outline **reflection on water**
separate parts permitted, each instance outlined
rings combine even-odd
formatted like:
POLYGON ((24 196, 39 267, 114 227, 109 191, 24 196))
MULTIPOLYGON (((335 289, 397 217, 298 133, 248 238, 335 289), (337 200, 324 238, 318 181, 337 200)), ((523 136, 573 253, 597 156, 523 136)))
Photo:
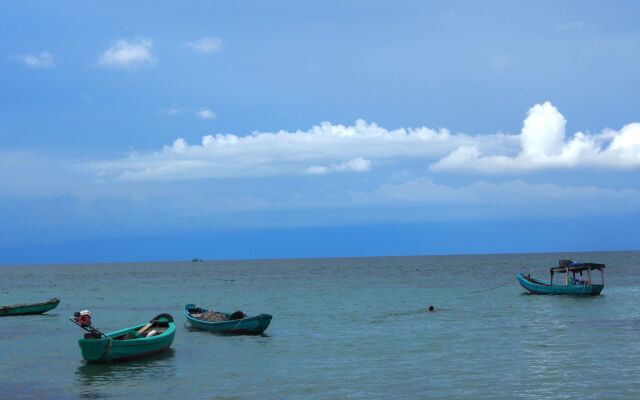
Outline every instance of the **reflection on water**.
POLYGON ((109 389, 110 395, 101 392, 101 388, 110 388, 112 384, 125 382, 128 384, 134 384, 137 382, 143 382, 150 383, 156 381, 162 381, 170 379, 175 375, 175 367, 174 362, 175 354, 175 350, 171 348, 162 353, 136 360, 103 364, 95 364, 85 363, 76 369, 76 377, 82 398, 96 399, 110 397, 112 393, 109 389))
POLYGON ((203 333, 201 334, 229 337, 262 337, 267 338, 271 336, 266 332, 259 334, 242 334, 223 332, 219 332, 209 331, 204 329, 200 329, 192 326, 186 321, 183 326, 186 331, 190 332, 203 333))
POLYGON ((34 381, 28 381, 24 383, 3 382, 1 391, 0 392, 0 398, 5 399, 45 399, 70 400, 75 398, 70 394, 65 392, 60 388, 42 385, 40 382, 34 381))

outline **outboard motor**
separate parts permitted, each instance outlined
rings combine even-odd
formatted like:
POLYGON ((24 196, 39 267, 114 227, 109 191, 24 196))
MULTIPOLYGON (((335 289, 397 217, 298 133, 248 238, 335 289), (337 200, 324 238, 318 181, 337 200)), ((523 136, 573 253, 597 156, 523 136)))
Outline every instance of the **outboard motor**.
POLYGON ((78 312, 74 312, 74 316, 68 319, 89 333, 84 334, 85 339, 98 339, 102 337, 107 337, 107 336, 92 326, 92 313, 88 310, 83 310, 78 312))
POLYGON ((79 312, 75 312, 73 317, 75 322, 82 327, 84 327, 91 326, 92 322, 92 315, 90 311, 88 310, 84 310, 79 312))

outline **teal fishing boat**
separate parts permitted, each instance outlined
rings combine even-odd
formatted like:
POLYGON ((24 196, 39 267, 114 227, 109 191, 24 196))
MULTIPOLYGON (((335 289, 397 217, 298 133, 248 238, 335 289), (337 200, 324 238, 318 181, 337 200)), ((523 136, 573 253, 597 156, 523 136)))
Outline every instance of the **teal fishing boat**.
POLYGON ((78 343, 81 349, 83 358, 89 363, 101 363, 127 360, 140 358, 167 350, 173 342, 175 334, 175 326, 173 318, 170 314, 161 314, 155 317, 149 322, 105 334, 99 331, 91 325, 91 320, 89 311, 84 311, 69 319, 84 329, 88 332, 78 343))
POLYGON ((599 295, 604 287, 604 271, 605 265, 596 263, 580 263, 570 260, 559 260, 559 267, 554 267, 550 269, 550 280, 546 281, 532 278, 530 275, 521 273, 517 275, 517 279, 522 287, 532 294, 547 295, 567 295, 590 296, 599 295), (554 274, 566 274, 562 283, 554 282, 554 274), (593 276, 595 271, 600 271, 601 283, 594 283, 593 276))
POLYGON ((42 314, 46 312, 56 308, 60 302, 60 300, 56 298, 53 298, 45 302, 28 304, 20 304, 4 306, 0 306, 0 316, 8 316, 29 315, 42 314))
POLYGON ((206 310, 196 306, 195 304, 187 304, 184 309, 185 316, 192 326, 201 329, 217 333, 226 334, 237 334, 258 335, 263 333, 268 327, 273 317, 268 314, 261 314, 253 317, 249 317, 241 311, 237 311, 233 313, 226 313, 206 310))

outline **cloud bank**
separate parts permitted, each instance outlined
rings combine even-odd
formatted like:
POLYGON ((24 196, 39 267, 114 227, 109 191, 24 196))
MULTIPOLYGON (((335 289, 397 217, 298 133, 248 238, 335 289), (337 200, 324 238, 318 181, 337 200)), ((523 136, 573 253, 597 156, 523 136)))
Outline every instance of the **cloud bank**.
MULTIPOLYGON (((496 134, 471 135, 424 127, 389 130, 359 119, 353 126, 337 125, 326 122, 305 131, 256 132, 245 136, 230 134, 205 135, 199 144, 190 144, 181 138, 157 152, 133 153, 124 158, 91 163, 89 167, 100 179, 140 181, 287 175, 322 175, 334 172, 366 172, 380 162, 388 164, 410 160, 421 162, 433 172, 449 172, 507 174, 530 172, 548 169, 593 168, 640 168, 640 123, 628 124, 618 131, 607 129, 597 134, 578 132, 567 139, 565 132, 566 120, 550 102, 531 107, 519 134, 496 134)), ((203 112, 199 117, 210 118, 210 114, 203 112)))
POLYGON ((246 136, 227 134, 205 135, 199 144, 190 144, 181 138, 157 152, 131 154, 125 158, 92 163, 88 166, 101 178, 108 179, 137 181, 154 180, 173 180, 199 178, 224 178, 233 177, 318 174, 352 171, 362 172, 370 168, 371 160, 380 159, 408 158, 417 159, 438 157, 460 146, 475 144, 492 148, 496 146, 509 147, 509 138, 501 134, 477 138, 461 134, 453 135, 447 130, 436 130, 425 128, 388 130, 371 123, 359 120, 352 126, 337 125, 323 123, 306 131, 257 132, 246 136))
POLYGON ((123 39, 119 40, 112 46, 103 52, 98 58, 98 65, 106 67, 129 69, 135 69, 145 65, 150 65, 156 62, 156 58, 152 54, 153 41, 149 39, 141 38, 134 40, 129 40, 123 39))

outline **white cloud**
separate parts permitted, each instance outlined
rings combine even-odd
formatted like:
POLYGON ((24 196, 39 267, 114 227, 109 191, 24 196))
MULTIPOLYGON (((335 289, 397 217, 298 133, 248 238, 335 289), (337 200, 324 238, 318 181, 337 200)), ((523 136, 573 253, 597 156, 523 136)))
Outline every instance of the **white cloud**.
POLYGON ((214 119, 217 117, 216 116, 215 112, 205 108, 198 111, 196 114, 199 118, 204 119, 214 119))
POLYGON ((426 127, 388 130, 375 124, 359 120, 352 126, 336 125, 326 122, 305 131, 256 132, 246 136, 220 134, 204 136, 200 144, 190 144, 180 138, 160 151, 144 153, 133 153, 126 158, 94 162, 89 167, 106 179, 143 181, 148 180, 177 180, 184 179, 313 174, 347 171, 365 172, 381 160, 385 165, 395 162, 417 161, 434 171, 452 171, 482 173, 519 173, 552 168, 640 168, 640 122, 627 125, 619 131, 607 130, 599 134, 576 133, 569 141, 565 137, 565 119, 549 102, 531 107, 519 135, 501 133, 480 135, 454 134, 445 129, 434 130, 426 127))
POLYGON ((152 65, 156 60, 152 53, 153 42, 149 39, 141 38, 134 40, 120 39, 116 43, 101 54, 98 59, 98 65, 108 67, 130 69, 135 69, 144 65, 152 65))
POLYGON ((206 37, 193 41, 189 41, 185 43, 186 47, 195 52, 202 54, 207 54, 219 52, 222 48, 222 39, 215 37, 206 37))
POLYGON ((492 173, 507 173, 533 171, 544 169, 579 168, 640 168, 640 123, 632 123, 625 126, 620 131, 606 130, 599 134, 577 133, 567 140, 565 133, 566 120, 551 103, 546 102, 532 107, 529 111, 520 134, 511 136, 518 139, 519 145, 509 153, 487 151, 476 144, 460 146, 430 167, 434 171, 450 171, 492 173))
POLYGON ((329 166, 314 165, 306 169, 304 172, 308 174, 315 175, 322 175, 334 172, 365 172, 370 170, 371 165, 371 161, 359 157, 342 163, 327 165, 329 166))
POLYGON ((43 51, 38 54, 34 54, 30 53, 19 55, 15 57, 27 66, 31 68, 42 69, 51 68, 55 66, 55 55, 47 51, 43 51))
POLYGON ((317 173, 326 168, 326 172, 336 172, 343 170, 366 171, 374 160, 399 158, 420 159, 432 159, 441 157, 460 146, 486 143, 488 149, 495 150, 514 146, 507 142, 515 140, 507 135, 498 134, 477 138, 462 134, 452 134, 446 130, 434 130, 426 128, 388 130, 373 124, 360 120, 352 126, 337 125, 323 123, 306 131, 257 132, 246 136, 222 134, 204 136, 200 144, 189 144, 183 139, 177 139, 172 146, 165 146, 160 152, 134 153, 125 158, 92 163, 90 168, 105 177, 118 180, 171 180, 201 178, 218 178, 244 176, 266 176, 317 173))

